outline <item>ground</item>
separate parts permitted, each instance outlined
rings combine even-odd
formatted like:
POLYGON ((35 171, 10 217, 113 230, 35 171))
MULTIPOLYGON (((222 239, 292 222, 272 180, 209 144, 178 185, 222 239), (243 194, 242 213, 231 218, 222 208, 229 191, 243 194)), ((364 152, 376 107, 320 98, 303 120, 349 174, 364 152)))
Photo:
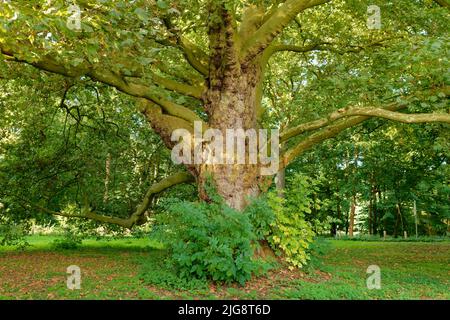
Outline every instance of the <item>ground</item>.
POLYGON ((291 270, 279 265, 264 276, 257 277, 243 286, 233 285, 194 283, 184 285, 185 290, 170 288, 173 279, 166 281, 167 275, 157 267, 162 264, 162 252, 157 243, 144 239, 94 240, 85 240, 81 248, 70 250, 55 250, 51 243, 56 237, 48 236, 34 236, 29 238, 30 247, 22 251, 9 247, 0 247, 0 299, 446 299, 450 299, 450 242, 373 242, 334 240, 327 240, 327 251, 313 270, 291 270), (82 279, 81 290, 68 290, 66 284, 66 268, 71 265, 80 266, 82 279), (381 272, 381 289, 367 290, 366 281, 368 276, 366 272, 368 265, 379 265, 381 272))

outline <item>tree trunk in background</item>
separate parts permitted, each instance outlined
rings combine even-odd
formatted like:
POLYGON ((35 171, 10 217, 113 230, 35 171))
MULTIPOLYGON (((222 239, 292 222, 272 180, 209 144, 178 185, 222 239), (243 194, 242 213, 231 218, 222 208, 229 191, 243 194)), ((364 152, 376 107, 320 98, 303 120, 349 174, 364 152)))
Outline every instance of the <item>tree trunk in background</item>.
POLYGON ((373 219, 374 221, 373 212, 373 201, 372 196, 369 200, 368 215, 368 227, 369 235, 372 235, 373 233, 373 219))
MULTIPOLYGON (((339 221, 341 221, 342 215, 341 202, 340 198, 338 198, 337 203, 337 217, 339 221)), ((336 234, 339 230, 340 225, 342 228, 342 222, 338 223, 336 223, 336 234)))
POLYGON ((396 206, 397 211, 396 209, 396 213, 395 215, 396 219, 394 227, 394 232, 393 232, 395 239, 398 235, 398 228, 400 217, 399 215, 398 204, 396 206))
POLYGON ((112 154, 108 153, 105 163, 105 179, 104 186, 105 186, 104 190, 104 194, 103 201, 105 205, 108 202, 109 198, 109 187, 111 172, 111 155, 112 154))
POLYGON ((374 189, 372 195, 371 194, 372 199, 372 203, 373 219, 373 234, 378 234, 379 216, 377 208, 377 186, 374 186, 374 189))
POLYGON ((397 209, 396 214, 396 222, 394 228, 394 237, 397 237, 398 235, 399 224, 401 224, 402 230, 402 234, 404 230, 404 225, 401 211, 401 207, 399 203, 397 203, 396 206, 397 209))
POLYGON ((352 237, 353 237, 354 229, 355 216, 356 206, 356 194, 355 196, 354 194, 353 199, 351 206, 349 221, 349 236, 352 237))

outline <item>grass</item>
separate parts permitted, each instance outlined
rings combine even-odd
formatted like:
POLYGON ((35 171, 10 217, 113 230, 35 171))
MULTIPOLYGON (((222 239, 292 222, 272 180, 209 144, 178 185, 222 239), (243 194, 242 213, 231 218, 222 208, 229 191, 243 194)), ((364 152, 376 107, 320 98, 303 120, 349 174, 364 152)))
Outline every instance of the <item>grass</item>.
POLYGON ((300 270, 290 271, 281 265, 250 281, 245 286, 216 284, 197 281, 186 281, 178 278, 175 270, 168 268, 164 262, 165 254, 158 243, 146 239, 84 240, 81 248, 69 250, 56 250, 51 243, 59 237, 49 236, 32 236, 27 239, 31 246, 22 251, 9 247, 0 247, 0 299, 444 299, 449 300, 450 250, 450 242, 416 242, 350 241, 328 240, 329 248, 321 259, 320 268, 308 272, 300 270), (71 265, 78 265, 81 269, 82 277, 81 290, 68 290, 66 284, 66 268, 71 265), (368 265, 378 265, 381 270, 381 290, 370 290, 366 288, 367 270, 368 265))

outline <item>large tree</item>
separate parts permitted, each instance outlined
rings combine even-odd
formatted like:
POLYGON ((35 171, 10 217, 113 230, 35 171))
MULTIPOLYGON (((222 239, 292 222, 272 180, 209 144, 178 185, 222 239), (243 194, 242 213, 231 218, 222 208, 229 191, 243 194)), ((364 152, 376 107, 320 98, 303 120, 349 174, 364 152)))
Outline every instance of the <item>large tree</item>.
MULTIPOLYGON (((190 0, 93 1, 79 0, 81 24, 77 25, 78 14, 75 8, 62 1, 16 1, 0 3, 0 47, 4 74, 13 72, 26 75, 26 67, 17 67, 17 63, 32 66, 44 72, 56 74, 76 82, 88 79, 110 86, 135 99, 136 112, 141 112, 169 149, 175 147, 170 134, 181 128, 193 131, 195 121, 202 122, 203 128, 214 128, 224 133, 228 129, 257 129, 269 126, 281 129, 280 142, 282 149, 279 167, 280 172, 306 150, 374 117, 409 123, 437 122, 450 123, 450 116, 442 105, 449 93, 445 72, 448 67, 445 55, 447 48, 448 2, 411 0, 377 1, 381 11, 381 27, 373 29, 365 24, 374 13, 369 9, 371 1, 295 0, 280 1, 190 0), (423 112, 417 105, 431 98, 438 107, 423 112), (288 83, 283 82, 284 75, 294 73, 288 83), (286 89, 292 96, 285 99, 286 89)), ((231 207, 241 210, 246 206, 249 196, 257 196, 271 184, 273 177, 260 175, 261 164, 228 165, 186 164, 187 171, 173 175, 151 187, 134 213, 126 219, 96 213, 85 208, 77 216, 127 227, 135 225, 148 209, 152 197, 171 186, 195 179, 201 196, 206 201, 205 182, 211 176, 219 193, 231 207)), ((34 205, 49 214, 65 214, 34 205)))

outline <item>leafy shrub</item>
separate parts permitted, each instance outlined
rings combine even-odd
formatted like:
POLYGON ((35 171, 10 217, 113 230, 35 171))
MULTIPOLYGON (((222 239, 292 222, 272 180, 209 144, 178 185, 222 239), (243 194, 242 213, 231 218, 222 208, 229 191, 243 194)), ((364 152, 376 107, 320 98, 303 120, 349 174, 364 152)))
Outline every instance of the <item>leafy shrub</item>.
POLYGON ((314 190, 313 186, 307 178, 297 173, 290 182, 291 186, 284 193, 284 197, 280 197, 274 192, 268 193, 268 202, 275 215, 275 219, 272 225, 272 233, 269 238, 269 241, 278 254, 284 254, 286 261, 291 264, 290 268, 305 266, 309 258, 309 249, 315 235, 312 223, 306 220, 306 216, 312 212, 311 207, 313 203, 311 195, 314 190))
POLYGON ((12 245, 16 246, 20 249, 24 249, 29 245, 25 238, 26 234, 26 230, 24 226, 20 224, 21 225, 14 225, 0 224, 0 246, 12 245))
POLYGON ((182 278, 210 279, 216 281, 232 282, 236 281, 242 284, 246 282, 257 267, 256 263, 252 262, 253 252, 252 243, 256 238, 248 215, 230 208, 218 197, 209 197, 214 200, 210 203, 193 203, 174 200, 169 202, 166 206, 166 213, 158 216, 160 238, 171 254, 171 261, 182 278))
POLYGON ((314 236, 311 225, 304 219, 301 212, 296 211, 291 208, 284 206, 285 200, 271 193, 269 197, 269 201, 275 213, 275 221, 272 225, 273 232, 269 238, 269 241, 271 245, 279 255, 284 254, 285 259, 290 265, 291 263, 290 269, 297 267, 301 267, 306 264, 309 257, 308 254, 308 250, 314 236))
POLYGON ((54 240, 52 243, 52 245, 54 249, 67 250, 71 250, 76 249, 80 247, 82 243, 82 237, 73 233, 69 232, 66 232, 63 238, 54 240))
POLYGON ((166 289, 189 290, 200 290, 208 288, 206 281, 200 279, 180 277, 177 269, 170 259, 167 251, 161 251, 152 251, 147 255, 139 258, 138 263, 141 267, 140 274, 140 278, 144 283, 157 286, 166 289))
POLYGON ((309 260, 304 269, 306 272, 311 273, 315 270, 320 270, 324 267, 323 262, 323 256, 329 252, 331 248, 331 245, 329 241, 323 238, 317 237, 311 244, 309 248, 309 260))
POLYGON ((268 199, 266 195, 264 195, 257 198, 251 199, 249 204, 244 211, 245 214, 247 214, 252 224, 255 235, 257 240, 262 240, 266 239, 271 233, 271 225, 275 222, 275 217, 274 212, 268 202, 268 199))

